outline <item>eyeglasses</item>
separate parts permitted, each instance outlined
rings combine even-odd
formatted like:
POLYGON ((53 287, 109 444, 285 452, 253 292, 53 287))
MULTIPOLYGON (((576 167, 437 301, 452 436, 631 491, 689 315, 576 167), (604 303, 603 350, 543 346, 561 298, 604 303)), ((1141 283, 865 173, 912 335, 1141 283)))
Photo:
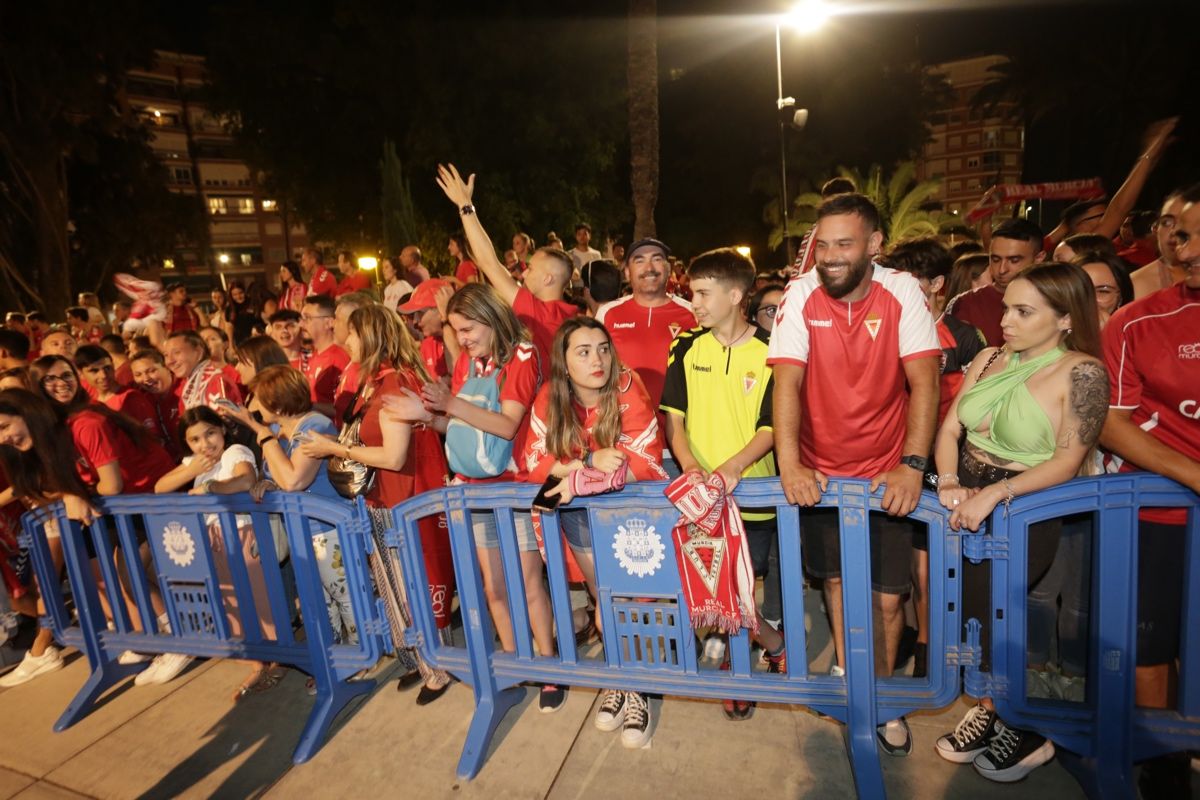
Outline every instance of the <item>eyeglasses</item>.
POLYGON ((1098 297, 1107 297, 1119 294, 1119 288, 1111 285, 1098 285, 1094 287, 1095 293, 1098 297))
POLYGON ((770 318, 775 318, 778 309, 778 305, 767 305, 761 307, 757 310, 756 315, 765 315, 770 318))
POLYGON ((41 382, 42 386, 46 386, 58 383, 62 383, 67 384, 74 383, 76 379, 73 373, 64 373, 59 375, 52 374, 48 374, 42 377, 41 382))

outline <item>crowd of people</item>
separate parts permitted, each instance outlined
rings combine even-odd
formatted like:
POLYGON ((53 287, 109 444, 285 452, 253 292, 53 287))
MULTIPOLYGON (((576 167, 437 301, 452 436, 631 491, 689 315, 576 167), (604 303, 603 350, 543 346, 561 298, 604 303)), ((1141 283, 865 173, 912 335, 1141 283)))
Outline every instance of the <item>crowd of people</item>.
MULTIPOLYGON (((661 240, 645 238, 601 256, 581 223, 570 251, 556 240, 540 248, 522 231, 501 256, 476 213, 474 179, 447 165, 437 179, 463 226, 448 244, 454 274, 433 278, 413 246, 381 262, 382 287, 342 252, 334 275, 313 247, 279 269, 280 292, 267 303, 251 304, 240 284, 212 291, 212 314, 198 314, 181 286, 166 287, 172 309, 161 331, 127 335, 128 307, 118 303, 110 321, 90 295, 57 327, 39 313, 11 314, 0 336, 0 463, 4 478, 3 576, 11 608, 28 618, 38 615, 39 591, 12 531, 23 509, 62 498, 71 516, 88 523, 96 494, 312 492, 332 498, 365 497, 381 543, 388 507, 443 485, 520 481, 542 484, 547 506, 556 506, 573 573, 594 601, 575 620, 582 641, 600 627, 589 518, 570 501, 639 481, 676 479, 732 492, 744 477, 778 477, 789 503, 814 507, 833 477, 862 478, 883 489, 883 511, 870 517, 877 675, 928 674, 929 537, 908 519, 924 488, 936 492, 955 530, 979 531, 993 510, 1016 497, 1099 471, 1151 469, 1200 492, 1200 343, 1200 185, 1170 193, 1156 214, 1132 213, 1128 195, 1076 204, 1050 235, 1019 215, 983 227, 981 240, 949 245, 934 237, 888 243, 877 207, 844 178, 831 182, 797 261, 786 270, 762 272, 735 248, 712 249, 683 264, 661 240), (906 636, 906 604, 911 598, 915 637, 906 636)), ((1030 636, 1029 685, 1047 697, 1082 700, 1086 678, 1091 520, 1069 517, 1032 528, 1028 569, 1030 636)), ((1146 509, 1139 518, 1137 702, 1166 709, 1176 701, 1185 518, 1178 510, 1146 509)), ((1001 783, 1019 779, 1053 757, 1050 741, 1000 720, 989 698, 981 697, 954 730, 931 743, 940 755, 1001 783)), ((774 513, 747 508, 738 522, 763 599, 742 610, 768 672, 786 672, 781 580, 777 529, 774 513)), ((800 515, 805 578, 822 592, 834 644, 833 675, 845 674, 839 522, 836 510, 811 508, 800 515)), ((541 656, 555 655, 554 620, 546 584, 539 507, 514 516, 530 633, 541 656)), ((513 652, 516 640, 494 515, 478 511, 471 516, 485 599, 501 649, 513 652)), ((646 695, 615 686, 604 692, 594 722, 633 749, 648 744, 653 729, 646 695)), ((344 641, 357 637, 335 530, 313 538, 332 629, 344 641)), ((988 567, 963 563, 962 617, 981 621, 987 671, 992 603, 988 567)), ((445 529, 431 518, 421 532, 433 592, 454 595, 453 567, 445 529)), ((63 666, 49 630, 39 631, 22 663, 0 680, 14 687, 63 666)), ((416 703, 433 703, 453 681, 403 649, 401 688, 421 684, 416 703)), ((395 560, 374 558, 370 571, 394 625, 402 625, 405 602, 395 560)), ((902 717, 879 727, 880 749, 897 756, 910 752, 914 736, 902 717)), ((237 521, 252 582, 261 580, 262 536, 246 519, 237 521)), ((190 658, 165 653, 136 677, 137 684, 169 682, 190 658)), ((234 698, 272 688, 282 675, 274 664, 254 664, 234 698)), ((544 685, 537 703, 548 714, 564 704, 564 687, 544 685)), ((1147 765, 1148 780, 1178 781, 1178 761, 1147 765)), ((731 721, 750 717, 754 704, 734 697, 721 704, 731 721)), ((116 552, 124 570, 150 566, 146 547, 137 553, 116 552)), ((266 637, 282 624, 265 604, 257 610, 266 637)), ((149 596, 160 628, 170 626, 156 590, 149 596)), ((451 603, 446 601, 437 624, 449 636, 451 603)), ((62 547, 48 528, 50 551, 61 568, 62 547)))

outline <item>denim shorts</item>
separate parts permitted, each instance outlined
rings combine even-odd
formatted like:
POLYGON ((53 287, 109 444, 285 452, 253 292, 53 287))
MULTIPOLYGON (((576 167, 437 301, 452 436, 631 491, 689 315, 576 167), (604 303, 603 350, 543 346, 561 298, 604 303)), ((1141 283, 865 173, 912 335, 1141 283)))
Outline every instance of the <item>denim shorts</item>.
POLYGON ((560 510, 558 515, 560 527, 564 537, 573 551, 591 551, 592 543, 588 512, 584 510, 560 510))
MULTIPOLYGON (((473 510, 471 515, 474 538, 476 547, 486 549, 498 549, 499 545, 498 529, 494 513, 489 511, 473 510)), ((513 515, 514 526, 519 551, 525 552, 538 550, 537 543, 533 528, 531 514, 527 511, 515 511, 513 515)))

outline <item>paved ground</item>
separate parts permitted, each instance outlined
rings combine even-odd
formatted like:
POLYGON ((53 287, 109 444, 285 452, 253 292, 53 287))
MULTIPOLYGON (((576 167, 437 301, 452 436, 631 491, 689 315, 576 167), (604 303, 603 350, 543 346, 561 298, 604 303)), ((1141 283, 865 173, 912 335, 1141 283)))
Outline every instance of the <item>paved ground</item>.
MULTIPOLYGON (((131 681, 113 690, 92 714, 61 734, 50 728, 86 675, 86 661, 75 653, 65 669, 0 694, 0 799, 208 797, 322 797, 650 798, 678 797, 684 791, 699 797, 852 797, 853 785, 840 726, 797 707, 764 706, 746 723, 726 723, 716 702, 672 698, 652 703, 656 730, 651 748, 627 752, 615 733, 601 733, 592 726, 596 692, 573 689, 563 710, 553 715, 538 714, 534 692, 504 720, 482 772, 474 781, 458 782, 454 774, 472 710, 470 689, 457 685, 430 707, 415 706, 415 692, 398 693, 390 680, 341 715, 323 748, 308 764, 293 766, 290 756, 313 700, 305 694, 303 676, 292 672, 278 688, 236 705, 229 698, 247 668, 232 662, 201 662, 164 687, 134 687, 131 681)), ((1057 761, 1037 771, 1018 787, 997 786, 978 777, 970 767, 956 767, 935 756, 932 742, 955 724, 967 706, 958 704, 940 713, 912 715, 915 750, 909 758, 882 758, 890 798, 1080 798, 1083 793, 1057 761)), ((827 665, 831 648, 821 635, 814 636, 814 665, 827 665)))

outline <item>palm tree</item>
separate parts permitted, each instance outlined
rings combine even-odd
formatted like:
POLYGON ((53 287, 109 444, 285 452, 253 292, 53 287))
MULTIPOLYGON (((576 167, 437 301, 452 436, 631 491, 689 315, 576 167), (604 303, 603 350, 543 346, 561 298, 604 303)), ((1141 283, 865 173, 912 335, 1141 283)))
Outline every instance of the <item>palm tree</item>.
POLYGON ((628 76, 629 98, 628 110, 629 118, 632 196, 635 215, 634 240, 656 235, 654 214, 659 188, 659 126, 656 0, 629 0, 628 76))
MULTIPOLYGON (((857 170, 844 167, 838 167, 838 175, 852 180, 860 192, 870 198, 879 210, 884 231, 889 241, 926 236, 937 236, 942 215, 941 210, 929 210, 928 205, 940 189, 941 179, 916 181, 916 164, 912 161, 904 161, 897 164, 893 173, 885 181, 882 168, 874 164, 865 175, 857 170)), ((810 192, 799 195, 794 202, 794 217, 789 224, 789 236, 802 236, 813 226, 822 197, 818 193, 810 192)), ((780 226, 771 232, 769 245, 776 248, 784 236, 780 226)))

